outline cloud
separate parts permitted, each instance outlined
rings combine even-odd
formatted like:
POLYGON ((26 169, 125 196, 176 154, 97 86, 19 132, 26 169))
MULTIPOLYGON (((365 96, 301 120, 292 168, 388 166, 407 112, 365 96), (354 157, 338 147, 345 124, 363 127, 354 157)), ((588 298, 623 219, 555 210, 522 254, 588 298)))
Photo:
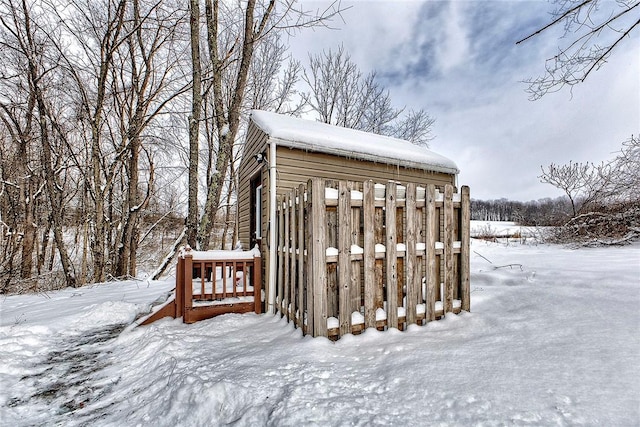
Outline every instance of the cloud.
POLYGON ((623 141, 640 131, 640 40, 637 34, 609 59, 609 63, 571 91, 550 94, 535 102, 529 101, 522 80, 544 73, 544 61, 557 51, 559 32, 554 32, 536 37, 517 47, 515 42, 531 33, 548 21, 552 6, 545 2, 513 1, 413 1, 409 2, 354 2, 342 29, 320 38, 305 39, 304 49, 317 52, 342 42, 363 71, 375 69, 397 105, 426 109, 436 119, 433 149, 455 160, 461 169, 460 183, 470 185, 473 197, 487 199, 503 197, 524 200, 560 195, 550 186, 539 183, 540 165, 573 161, 601 161, 612 157, 623 141))
POLYGON ((462 64, 469 55, 469 45, 467 29, 467 25, 464 14, 461 10, 464 3, 456 2, 446 2, 446 12, 443 18, 444 22, 443 38, 437 45, 436 58, 440 72, 444 74, 450 70, 462 64))

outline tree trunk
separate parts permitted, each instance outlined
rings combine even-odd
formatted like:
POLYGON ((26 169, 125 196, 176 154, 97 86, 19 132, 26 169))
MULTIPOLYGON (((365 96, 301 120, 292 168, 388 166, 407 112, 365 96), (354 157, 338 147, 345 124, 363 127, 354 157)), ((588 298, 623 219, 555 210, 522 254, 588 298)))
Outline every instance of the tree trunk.
POLYGON ((230 102, 226 112, 224 105, 225 96, 222 91, 222 74, 224 70, 224 60, 219 59, 218 32, 218 0, 207 0, 206 5, 207 31, 209 52, 213 66, 213 90, 215 115, 219 143, 216 164, 217 174, 213 174, 212 178, 208 185, 207 198, 198 236, 205 249, 208 247, 210 235, 213 225, 213 218, 218 209, 223 186, 240 123, 241 109, 245 94, 249 71, 254 52, 255 42, 261 35, 275 6, 275 0, 271 0, 258 25, 254 25, 255 0, 249 0, 246 6, 244 20, 244 31, 238 71, 230 102))
POLYGON ((40 93, 38 96, 38 108, 40 117, 43 164, 45 175, 45 182, 52 212, 51 213, 52 225, 54 236, 67 286, 72 287, 76 287, 75 273, 73 265, 66 249, 63 237, 63 208, 61 200, 62 196, 58 190, 58 186, 55 179, 55 173, 52 167, 52 162, 51 149, 46 120, 46 109, 40 93))
POLYGON ((35 224, 36 218, 35 212, 36 204, 32 179, 23 178, 29 175, 27 166, 28 160, 26 150, 26 144, 20 144, 18 162, 18 176, 23 182, 20 186, 20 204, 24 206, 25 212, 23 230, 23 238, 21 244, 21 265, 20 278, 25 279, 32 277, 33 269, 33 253, 35 244, 37 229, 35 224))
POLYGON ((192 248, 197 248, 198 218, 198 173, 199 139, 199 129, 202 105, 201 80, 201 71, 199 25, 200 8, 199 7, 199 0, 190 0, 190 36, 192 67, 192 110, 189 120, 189 163, 188 186, 188 209, 186 225, 187 232, 186 234, 187 242, 192 248))
MULTIPOLYGON (((140 139, 136 134, 130 136, 129 148, 128 177, 127 202, 124 204, 124 208, 122 213, 123 229, 116 255, 116 267, 114 275, 117 277, 124 277, 128 275, 132 275, 129 268, 131 261, 132 248, 134 236, 136 235, 137 219, 140 207, 138 206, 139 200, 138 193, 139 171, 138 173, 139 163, 140 139)), ((132 129, 138 126, 134 123, 132 129)), ((136 116, 134 122, 140 118, 136 116)), ((135 131, 129 132, 134 133, 135 131)))
POLYGON ((26 207, 26 212, 24 234, 22 245, 21 268, 21 278, 26 279, 32 277, 33 263, 33 253, 36 237, 36 227, 34 223, 35 219, 33 211, 33 202, 26 207))
MULTIPOLYGON (((50 142, 48 129, 47 118, 51 119, 50 115, 48 114, 41 87, 41 76, 40 71, 32 56, 28 57, 28 65, 29 79, 36 101, 40 134, 40 141, 42 145, 42 160, 46 187, 52 212, 51 214, 54 237, 58 250, 67 286, 74 287, 76 285, 74 268, 68 254, 64 243, 62 229, 63 225, 62 200, 62 195, 56 182, 53 167, 50 142)), ((26 35, 29 45, 30 52, 34 52, 38 50, 34 43, 30 27, 29 13, 24 3, 23 3, 25 22, 26 35)))
POLYGON ((42 274, 42 270, 45 264, 47 249, 49 242, 50 238, 49 233, 50 235, 50 225, 51 221, 47 219, 47 225, 45 229, 42 234, 41 247, 40 252, 38 258, 37 270, 38 274, 42 274))

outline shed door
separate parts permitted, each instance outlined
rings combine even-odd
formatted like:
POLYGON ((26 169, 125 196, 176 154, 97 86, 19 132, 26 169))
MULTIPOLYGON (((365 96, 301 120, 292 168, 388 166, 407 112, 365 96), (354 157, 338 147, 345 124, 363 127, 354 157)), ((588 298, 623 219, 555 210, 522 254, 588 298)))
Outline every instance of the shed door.
POLYGON ((263 233, 262 224, 263 224, 262 217, 262 213, 263 209, 262 204, 263 198, 262 173, 258 172, 251 180, 250 188, 251 195, 251 199, 250 203, 251 207, 250 216, 250 247, 253 248, 257 243, 260 248, 261 246, 261 241, 263 233))

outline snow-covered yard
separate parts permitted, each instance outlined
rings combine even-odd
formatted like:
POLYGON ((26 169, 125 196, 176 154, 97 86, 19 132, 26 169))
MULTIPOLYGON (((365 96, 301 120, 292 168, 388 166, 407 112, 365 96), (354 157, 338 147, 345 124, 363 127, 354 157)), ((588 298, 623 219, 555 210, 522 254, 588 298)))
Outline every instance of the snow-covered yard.
POLYGON ((368 330, 360 336, 348 336, 334 343, 322 338, 305 338, 284 321, 271 315, 227 315, 190 325, 167 319, 146 327, 121 330, 155 299, 172 288, 172 282, 122 282, 29 296, 12 296, 1 299, 0 356, 0 424, 10 426, 45 425, 274 425, 283 426, 316 425, 546 425, 640 426, 640 245, 573 250, 551 245, 498 244, 472 240, 472 311, 403 332, 368 330))

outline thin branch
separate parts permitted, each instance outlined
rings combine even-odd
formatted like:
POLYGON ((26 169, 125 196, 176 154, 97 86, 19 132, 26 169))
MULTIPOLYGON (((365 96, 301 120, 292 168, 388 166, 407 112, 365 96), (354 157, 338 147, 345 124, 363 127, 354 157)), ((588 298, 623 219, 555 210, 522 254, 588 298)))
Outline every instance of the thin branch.
MULTIPOLYGON (((640 25, 640 19, 638 19, 631 27, 624 32, 622 36, 621 36, 602 54, 598 60, 594 62, 584 75, 581 81, 584 81, 593 69, 600 63, 605 60, 606 56, 614 49, 616 45, 630 33, 636 26, 640 25)), ((633 7, 640 5, 639 3, 633 7)))
POLYGON ((557 18, 548 24, 526 37, 516 42, 516 45, 521 43, 543 32, 549 28, 555 25, 562 20, 567 16, 576 11, 580 9, 594 0, 585 0, 580 4, 567 11, 557 18))

